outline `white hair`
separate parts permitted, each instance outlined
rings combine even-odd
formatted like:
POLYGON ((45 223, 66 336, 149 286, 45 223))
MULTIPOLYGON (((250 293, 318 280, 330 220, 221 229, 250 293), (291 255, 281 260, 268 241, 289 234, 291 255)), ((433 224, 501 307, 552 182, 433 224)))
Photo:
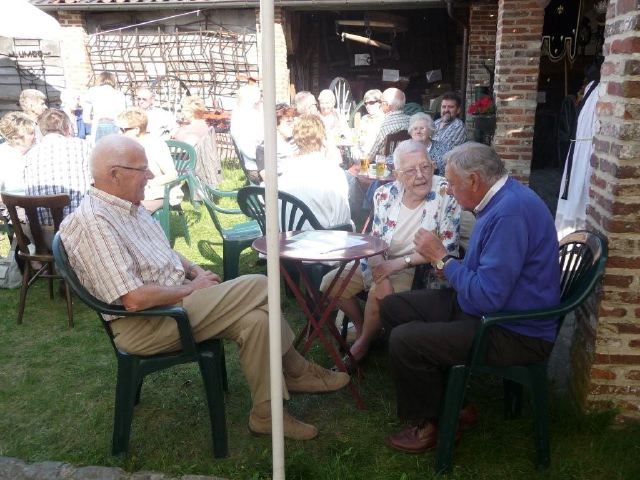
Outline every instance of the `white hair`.
POLYGON ((410 117, 409 121, 409 125, 407 130, 410 135, 412 130, 415 123, 422 121, 426 122, 426 127, 429 131, 429 138, 434 130, 434 122, 431 116, 423 112, 417 112, 410 117))
POLYGON ((492 185, 503 176, 507 173, 504 162, 498 155, 493 148, 481 143, 475 142, 467 142, 456 147, 445 154, 443 158, 447 165, 451 165, 455 168, 457 173, 464 177, 468 177, 470 173, 474 172, 478 173, 487 184, 492 185))
POLYGON ((393 157, 394 167, 399 170, 401 160, 404 156, 415 153, 423 153, 426 157, 429 162, 431 159, 426 146, 421 142, 412 139, 408 139, 401 142, 397 145, 393 153, 393 157))

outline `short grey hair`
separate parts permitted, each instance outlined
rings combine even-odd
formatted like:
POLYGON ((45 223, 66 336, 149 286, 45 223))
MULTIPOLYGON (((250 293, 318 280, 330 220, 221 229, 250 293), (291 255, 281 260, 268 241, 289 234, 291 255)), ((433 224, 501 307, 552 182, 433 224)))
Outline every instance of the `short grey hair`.
POLYGON ((317 106, 317 102, 316 99, 312 93, 308 91, 301 91, 296 93, 294 97, 293 104, 299 114, 304 114, 309 113, 309 109, 314 106, 317 106))
POLYGON ((367 91, 364 95, 363 100, 364 102, 371 101, 380 101, 382 98, 382 92, 378 89, 372 89, 367 91))
POLYGON ((394 166, 397 170, 400 166, 400 162, 401 158, 408 154, 417 153, 424 153, 428 161, 432 161, 432 160, 425 145, 421 142, 412 139, 401 141, 398 145, 397 145, 393 153, 393 158, 394 166))
POLYGON ((332 90, 327 89, 323 89, 319 94, 318 97, 318 101, 320 102, 324 101, 331 102, 335 107, 336 101, 336 97, 332 90))
POLYGON ((392 111, 401 111, 405 108, 406 99, 405 94, 401 90, 392 87, 387 89, 383 92, 382 97, 383 101, 388 104, 392 111))
POLYGON ((443 159, 448 166, 452 166, 456 169, 457 173, 464 177, 468 177, 473 172, 477 172, 487 185, 492 185, 507 173, 504 162, 498 155, 494 149, 484 144, 475 142, 467 142, 456 147, 445 154, 443 159))
POLYGON ((431 116, 423 112, 419 112, 412 115, 409 119, 409 125, 407 131, 410 134, 415 123, 422 121, 426 122, 426 127, 429 131, 429 137, 434 131, 434 122, 431 116))

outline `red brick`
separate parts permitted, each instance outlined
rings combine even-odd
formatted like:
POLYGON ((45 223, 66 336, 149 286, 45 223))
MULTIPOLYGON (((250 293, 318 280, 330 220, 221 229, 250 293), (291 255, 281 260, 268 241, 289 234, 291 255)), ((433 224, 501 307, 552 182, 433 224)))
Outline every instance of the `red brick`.
POLYGON ((591 371, 591 377, 595 379, 612 380, 616 379, 616 374, 610 370, 606 370, 597 368, 592 368, 591 371))

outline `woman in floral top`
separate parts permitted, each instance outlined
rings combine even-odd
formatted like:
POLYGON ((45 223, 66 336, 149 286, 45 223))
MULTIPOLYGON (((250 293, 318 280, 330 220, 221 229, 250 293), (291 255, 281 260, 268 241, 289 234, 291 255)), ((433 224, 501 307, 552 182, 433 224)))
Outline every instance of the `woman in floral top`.
MULTIPOLYGON (((371 341, 380 330, 379 303, 386 295, 411 289, 415 266, 427 263, 423 257, 414 251, 413 239, 418 229, 423 228, 433 232, 441 238, 444 245, 451 254, 456 254, 458 249, 459 226, 461 210, 454 198, 447 194, 447 183, 444 178, 434 175, 434 166, 422 142, 408 140, 399 144, 394 153, 394 160, 396 180, 377 189, 374 196, 374 212, 372 234, 381 237, 390 245, 384 259, 381 255, 360 262, 361 269, 355 272, 337 304, 355 325, 357 338, 351 349, 352 356, 357 360, 362 359, 367 352, 371 341), (361 290, 368 290, 369 294, 363 313, 356 296, 361 290)), ((324 277, 321 288, 324 292, 336 274, 335 269, 324 277)), ((431 286, 444 286, 445 279, 433 281, 431 286)))

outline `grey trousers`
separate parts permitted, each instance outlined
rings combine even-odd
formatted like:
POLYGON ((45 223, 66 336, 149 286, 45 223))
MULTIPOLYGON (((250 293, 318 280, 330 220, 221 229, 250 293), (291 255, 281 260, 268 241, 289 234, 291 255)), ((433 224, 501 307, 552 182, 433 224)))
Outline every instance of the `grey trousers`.
MULTIPOLYGON (((390 332, 389 350, 391 373, 395 384, 398 416, 403 420, 415 423, 426 421, 437 423, 445 388, 447 367, 467 362, 476 332, 480 324, 480 319, 463 312, 458 305, 455 292, 451 289, 441 290, 417 290, 390 295, 383 300, 381 306, 381 316, 386 329, 390 332)), ((542 362, 550 355, 554 343, 522 335, 503 328, 493 328, 490 332, 486 359, 488 363, 501 366, 542 362)))

